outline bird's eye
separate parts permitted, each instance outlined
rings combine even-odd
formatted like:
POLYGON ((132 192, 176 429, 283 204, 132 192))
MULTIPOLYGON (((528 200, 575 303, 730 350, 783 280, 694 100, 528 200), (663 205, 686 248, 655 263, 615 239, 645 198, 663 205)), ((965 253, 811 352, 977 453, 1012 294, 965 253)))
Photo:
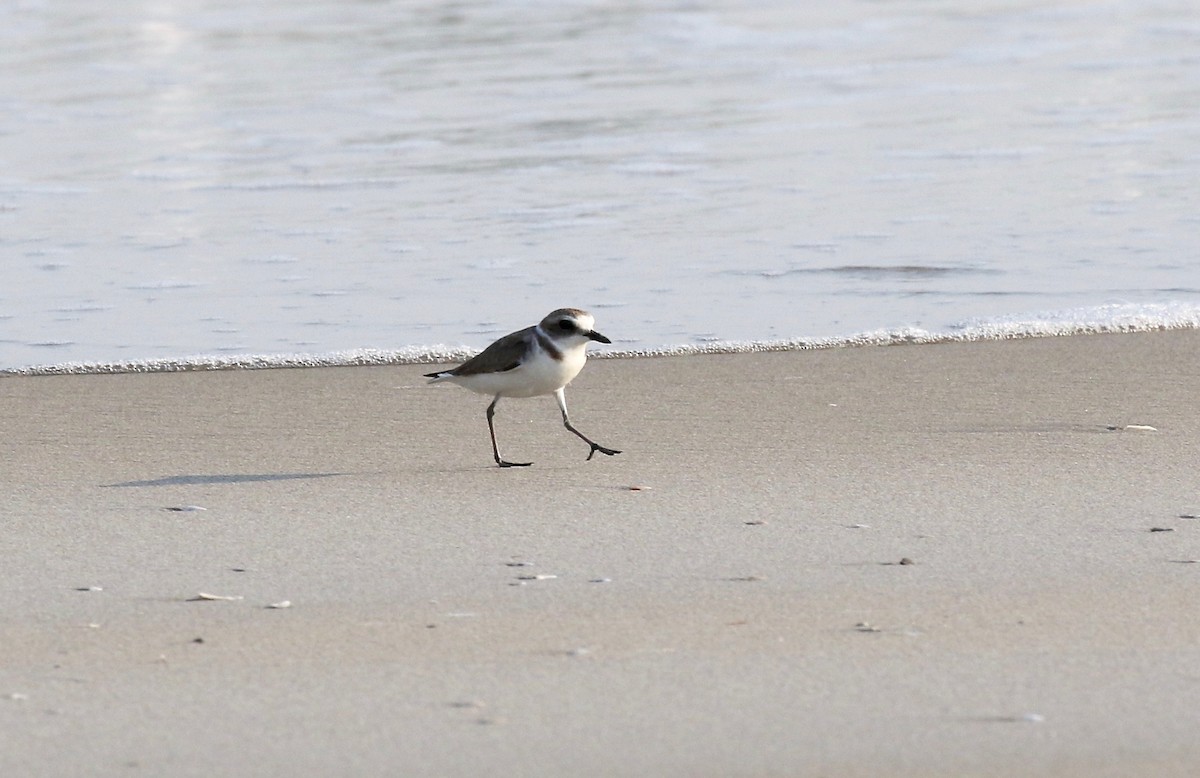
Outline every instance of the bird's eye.
POLYGON ((560 329, 564 331, 570 331, 574 329, 574 322, 569 319, 562 319, 558 324, 560 329))

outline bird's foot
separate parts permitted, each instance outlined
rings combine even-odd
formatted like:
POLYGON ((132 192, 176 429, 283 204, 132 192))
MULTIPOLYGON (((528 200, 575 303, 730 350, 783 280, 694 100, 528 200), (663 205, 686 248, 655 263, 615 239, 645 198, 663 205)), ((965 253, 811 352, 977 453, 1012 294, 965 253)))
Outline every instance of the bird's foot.
POLYGON ((591 447, 591 451, 590 451, 586 461, 590 461, 597 451, 606 455, 611 456, 621 453, 621 451, 605 447, 595 443, 590 443, 591 447))
POLYGON ((532 462, 518 463, 514 462, 510 462, 503 460, 497 460, 497 465, 502 468, 517 467, 527 467, 532 465, 532 462))

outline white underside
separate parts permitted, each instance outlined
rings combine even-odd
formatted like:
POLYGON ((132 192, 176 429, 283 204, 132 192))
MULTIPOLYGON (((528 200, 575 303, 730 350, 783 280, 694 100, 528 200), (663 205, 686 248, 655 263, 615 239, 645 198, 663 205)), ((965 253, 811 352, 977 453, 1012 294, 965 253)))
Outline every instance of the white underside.
POLYGON ((445 376, 435 380, 452 382, 474 392, 491 396, 522 398, 550 394, 565 386, 579 374, 586 361, 586 343, 564 351, 562 361, 555 360, 535 345, 536 351, 519 366, 509 371, 461 376, 445 376))

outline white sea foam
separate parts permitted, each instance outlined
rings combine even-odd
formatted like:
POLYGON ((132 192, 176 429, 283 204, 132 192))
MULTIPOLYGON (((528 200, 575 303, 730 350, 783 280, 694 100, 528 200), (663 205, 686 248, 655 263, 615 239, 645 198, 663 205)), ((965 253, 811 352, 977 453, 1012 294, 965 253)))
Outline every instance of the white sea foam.
POLYGON ((49 375, 182 372, 215 370, 296 368, 446 363, 464 360, 478 352, 465 346, 453 347, 439 345, 427 347, 416 346, 397 350, 357 349, 319 354, 195 355, 175 359, 167 358, 118 361, 75 361, 0 370, 0 375, 49 375))
MULTIPOLYGON (((883 346, 987 341, 1113 333, 1129 333, 1200 328, 1200 305, 1177 303, 1156 304, 1118 304, 968 320, 948 330, 936 331, 910 327, 869 331, 841 337, 805 337, 769 340, 723 341, 632 349, 609 349, 590 353, 593 358, 625 358, 791 351, 869 346, 883 346)), ((377 349, 358 349, 319 354, 231 355, 199 355, 175 359, 155 359, 108 362, 67 362, 2 370, 0 374, 19 375, 50 375, 177 372, 238 369, 263 369, 454 363, 471 357, 479 351, 466 346, 434 345, 391 350, 377 349)))
POLYGON ((1111 333, 1127 333, 1200 328, 1200 305, 1176 303, 1138 305, 1117 304, 989 318, 970 319, 946 330, 929 330, 912 327, 874 330, 843 337, 807 338, 739 342, 723 341, 640 350, 599 352, 593 356, 606 357, 661 356, 694 354, 805 350, 859 346, 877 346, 985 341, 1111 333))

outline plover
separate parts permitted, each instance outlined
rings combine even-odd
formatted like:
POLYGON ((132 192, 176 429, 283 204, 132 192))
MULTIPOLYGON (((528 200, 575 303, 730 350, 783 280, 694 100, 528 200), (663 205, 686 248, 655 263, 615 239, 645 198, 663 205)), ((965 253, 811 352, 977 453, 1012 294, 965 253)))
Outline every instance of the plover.
POLYGON ((622 452, 601 445, 591 440, 572 425, 568 414, 564 389, 582 369, 586 361, 586 346, 591 340, 610 345, 610 339, 594 330, 594 317, 587 312, 576 308, 562 308, 549 313, 539 324, 512 333, 497 340, 479 354, 453 369, 426 374, 432 384, 447 380, 477 393, 494 396, 486 411, 495 462, 500 467, 527 467, 531 462, 508 462, 502 458, 497 444, 493 420, 496 406, 502 397, 525 398, 554 393, 566 428, 590 446, 588 461, 598 452, 611 456, 622 452))

